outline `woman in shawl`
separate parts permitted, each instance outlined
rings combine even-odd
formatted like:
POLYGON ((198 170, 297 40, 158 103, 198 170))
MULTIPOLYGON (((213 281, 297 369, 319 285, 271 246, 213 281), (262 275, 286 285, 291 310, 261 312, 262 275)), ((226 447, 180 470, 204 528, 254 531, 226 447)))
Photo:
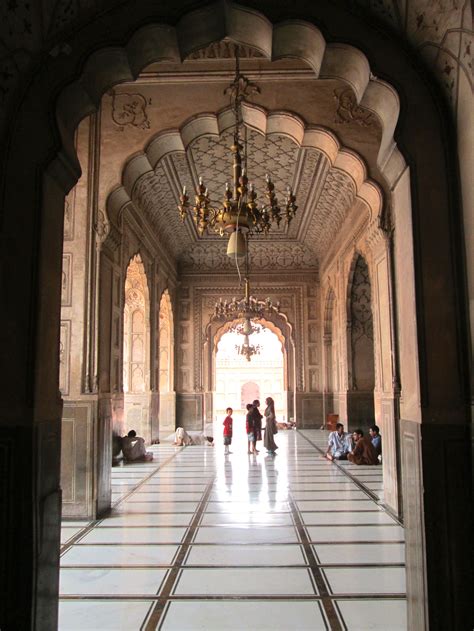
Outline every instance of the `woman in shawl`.
POLYGON ((267 406, 264 413, 265 415, 266 424, 265 428, 264 445, 268 453, 273 455, 278 448, 276 444, 274 439, 274 435, 277 431, 276 419, 275 415, 274 400, 270 397, 268 397, 265 402, 267 406))

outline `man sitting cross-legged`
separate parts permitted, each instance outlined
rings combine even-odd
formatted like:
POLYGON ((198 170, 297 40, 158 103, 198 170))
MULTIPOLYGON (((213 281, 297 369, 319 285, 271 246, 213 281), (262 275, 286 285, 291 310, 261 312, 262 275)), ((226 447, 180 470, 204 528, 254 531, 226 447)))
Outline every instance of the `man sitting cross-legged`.
POLYGON ((336 423, 336 430, 330 433, 328 439, 328 447, 325 455, 328 460, 346 460, 347 456, 348 448, 347 435, 344 431, 344 427, 342 423, 336 423))
POLYGON ((354 464, 361 465, 376 465, 379 463, 377 453, 375 447, 374 447, 370 438, 363 435, 362 429, 358 429, 353 432, 353 438, 355 445, 351 452, 348 455, 348 460, 354 464))

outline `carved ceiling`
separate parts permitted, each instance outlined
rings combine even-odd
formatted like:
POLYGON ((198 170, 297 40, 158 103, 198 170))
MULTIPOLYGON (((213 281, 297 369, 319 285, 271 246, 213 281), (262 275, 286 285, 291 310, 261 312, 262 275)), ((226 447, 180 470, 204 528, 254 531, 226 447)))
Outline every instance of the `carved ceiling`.
MULTIPOLYGON (((355 201, 356 191, 354 182, 347 174, 330 164, 326 156, 316 149, 299 147, 295 141, 285 135, 275 133, 267 137, 252 129, 246 129, 247 172, 262 200, 267 172, 275 182, 278 199, 283 203, 287 185, 292 185, 297 196, 298 212, 289 229, 282 223, 279 228, 273 226, 269 237, 258 235, 252 236, 251 265, 264 270, 275 268, 317 269, 319 260, 325 253, 355 201)), ((133 189, 132 200, 137 208, 146 215, 183 267, 198 270, 231 269, 235 264, 226 257, 226 240, 213 233, 199 238, 190 217, 182 224, 177 211, 178 196, 184 184, 190 192, 195 188, 200 175, 209 190, 209 196, 216 206, 222 199, 226 182, 232 182, 232 158, 229 148, 232 143, 232 130, 228 129, 220 135, 203 135, 191 143, 185 152, 170 152, 159 160, 155 168, 139 178, 133 189)))

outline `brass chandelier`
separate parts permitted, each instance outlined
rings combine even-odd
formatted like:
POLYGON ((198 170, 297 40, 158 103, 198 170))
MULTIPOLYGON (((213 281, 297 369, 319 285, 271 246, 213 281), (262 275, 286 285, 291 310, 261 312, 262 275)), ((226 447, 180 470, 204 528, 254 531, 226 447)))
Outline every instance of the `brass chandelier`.
POLYGON ((233 158, 233 187, 226 183, 222 204, 214 207, 209 196, 208 190, 201 177, 196 190, 194 206, 191 208, 188 195, 184 186, 179 200, 178 211, 183 222, 188 214, 191 215, 200 236, 211 230, 222 235, 226 234, 230 235, 227 253, 230 258, 245 256, 243 232, 268 234, 273 224, 279 225, 283 218, 288 226, 297 212, 296 198, 290 186, 287 187, 285 204, 283 214, 275 192, 275 185, 267 173, 266 178, 265 201, 259 205, 257 193, 249 180, 243 163, 246 159, 241 137, 242 117, 242 101, 253 92, 260 92, 259 88, 240 72, 238 52, 236 45, 235 50, 236 66, 235 77, 224 93, 230 95, 235 121, 233 143, 230 148, 233 158))
POLYGON ((259 331, 260 327, 252 325, 252 321, 257 321, 262 319, 266 316, 272 315, 280 313, 280 301, 274 303, 268 296, 265 300, 260 300, 251 295, 250 290, 248 244, 248 235, 246 235, 244 251, 245 255, 244 297, 240 299, 233 298, 230 302, 221 298, 215 303, 214 312, 211 319, 222 321, 240 320, 231 330, 241 333, 244 337, 243 345, 236 345, 236 351, 250 361, 252 356, 260 353, 261 348, 260 345, 254 345, 250 344, 249 336, 259 331))

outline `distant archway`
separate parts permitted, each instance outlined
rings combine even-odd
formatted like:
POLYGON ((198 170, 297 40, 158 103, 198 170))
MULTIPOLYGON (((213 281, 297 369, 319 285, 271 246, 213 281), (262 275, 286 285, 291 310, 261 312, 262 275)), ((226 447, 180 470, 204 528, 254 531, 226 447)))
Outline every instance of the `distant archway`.
POLYGON ((149 442, 151 433, 149 418, 149 403, 147 394, 150 388, 150 305, 148 284, 144 267, 141 257, 138 253, 131 260, 128 266, 125 281, 123 353, 124 421, 127 430, 134 429, 149 442))
POLYGON ((159 311, 158 362, 159 410, 159 434, 166 435, 174 431, 175 427, 174 354, 174 322, 172 306, 170 295, 166 288, 161 297, 159 311))
POLYGON ((348 424, 352 429, 356 426, 366 428, 375 421, 374 400, 375 376, 374 345, 374 339, 372 305, 372 292, 368 266, 363 256, 358 253, 354 257, 350 272, 347 293, 347 357, 348 375, 347 412, 348 424))

